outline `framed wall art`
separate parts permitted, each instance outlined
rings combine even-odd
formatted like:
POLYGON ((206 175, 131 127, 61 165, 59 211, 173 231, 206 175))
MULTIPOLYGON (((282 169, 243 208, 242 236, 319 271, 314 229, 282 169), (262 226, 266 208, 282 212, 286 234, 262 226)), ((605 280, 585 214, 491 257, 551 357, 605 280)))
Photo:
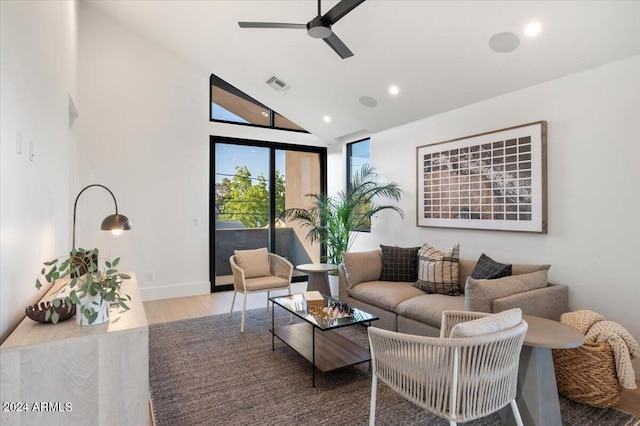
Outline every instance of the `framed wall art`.
POLYGON ((417 226, 517 231, 547 233, 546 146, 546 120, 418 147, 417 152, 417 226))

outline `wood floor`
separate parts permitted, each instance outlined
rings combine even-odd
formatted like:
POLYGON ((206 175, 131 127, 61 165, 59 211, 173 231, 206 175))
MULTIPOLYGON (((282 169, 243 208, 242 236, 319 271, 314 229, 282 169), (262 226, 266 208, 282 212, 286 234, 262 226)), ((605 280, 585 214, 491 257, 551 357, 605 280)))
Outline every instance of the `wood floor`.
MULTIPOLYGON (((226 313, 230 311, 233 291, 196 296, 143 302, 149 324, 159 323, 226 313)), ((624 411, 640 417, 640 382, 638 382, 638 389, 632 391, 625 389, 622 394, 621 402, 617 408, 624 411)), ((266 308, 267 300, 266 292, 248 295, 246 309, 266 308)), ((306 282, 292 284, 292 293, 298 293, 306 290, 306 282)), ((242 295, 238 293, 234 306, 234 311, 242 311, 242 295)), ((285 295, 286 291, 272 292, 272 295, 285 295)), ((241 325, 238 320, 238 333, 241 325)))

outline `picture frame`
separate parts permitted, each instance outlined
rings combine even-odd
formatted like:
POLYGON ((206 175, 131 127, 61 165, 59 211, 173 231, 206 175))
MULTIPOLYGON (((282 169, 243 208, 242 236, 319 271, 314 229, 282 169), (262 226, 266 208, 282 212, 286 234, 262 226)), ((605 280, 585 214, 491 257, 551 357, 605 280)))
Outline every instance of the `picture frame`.
POLYGON ((547 124, 545 120, 417 147, 417 227, 435 227, 547 233, 547 199, 546 164, 547 124))

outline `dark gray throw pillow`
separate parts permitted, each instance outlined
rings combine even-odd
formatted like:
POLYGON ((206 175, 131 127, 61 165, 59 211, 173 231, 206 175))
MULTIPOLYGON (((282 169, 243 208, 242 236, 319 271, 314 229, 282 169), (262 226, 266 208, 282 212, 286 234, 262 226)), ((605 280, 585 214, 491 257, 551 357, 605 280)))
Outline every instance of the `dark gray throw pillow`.
POLYGON ((380 281, 390 281, 413 282, 417 281, 417 253, 420 247, 404 248, 400 247, 380 245, 382 253, 382 271, 380 277, 380 281))
POLYGON ((503 264, 495 261, 483 253, 480 257, 471 275, 472 279, 497 279, 512 275, 512 264, 503 264))

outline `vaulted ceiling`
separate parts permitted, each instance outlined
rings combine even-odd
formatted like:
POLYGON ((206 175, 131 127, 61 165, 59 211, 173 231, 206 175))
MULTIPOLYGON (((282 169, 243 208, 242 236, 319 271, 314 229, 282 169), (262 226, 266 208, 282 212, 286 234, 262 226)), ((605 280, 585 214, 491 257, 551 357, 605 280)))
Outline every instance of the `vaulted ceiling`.
MULTIPOLYGON (((350 140, 614 61, 640 53, 640 1, 475 1, 367 0, 333 26, 333 30, 355 55, 343 60, 322 40, 310 38, 304 29, 242 29, 237 21, 306 23, 317 14, 317 2, 309 0, 286 1, 160 0, 156 1, 110 0, 84 1, 132 30, 164 47, 207 74, 215 74, 328 142, 350 140), (520 40, 518 47, 509 53, 498 53, 490 48, 489 39, 502 32, 514 33, 520 40), (278 93, 264 82, 274 74, 292 87, 286 94, 278 93), (528 37, 523 32, 525 25, 535 19, 543 29, 537 37, 528 37), (366 106, 359 100, 364 96, 376 99, 376 107, 366 106), (397 85, 400 91, 396 97, 387 92, 390 85, 397 85), (330 124, 323 121, 324 115, 332 116, 330 124)), ((322 1, 322 13, 326 13, 337 1, 322 1)))

